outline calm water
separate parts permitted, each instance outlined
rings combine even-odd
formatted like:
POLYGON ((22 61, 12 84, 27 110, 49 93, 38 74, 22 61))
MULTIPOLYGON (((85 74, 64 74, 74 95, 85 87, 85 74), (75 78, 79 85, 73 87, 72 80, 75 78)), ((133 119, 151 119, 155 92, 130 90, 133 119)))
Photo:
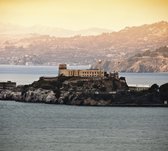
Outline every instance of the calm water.
MULTIPOLYGON (((54 66, 20 66, 0 65, 0 81, 16 81, 18 85, 23 84, 29 84, 39 79, 39 77, 44 76, 57 76, 58 74, 58 67, 54 66)), ((168 82, 168 73, 120 73, 120 76, 125 76, 128 84, 130 85, 133 84, 139 85, 138 84, 146 85, 150 85, 150 86, 155 83, 156 83, 159 85, 163 84, 167 82, 168 82)), ((90 67, 88 66, 72 66, 68 68, 82 69, 86 69, 90 67)))
POLYGON ((122 107, 82 107, 58 105, 24 103, 0 101, 0 150, 3 151, 114 151, 168 151, 168 108, 138 108, 130 107, 132 108, 122 107))
MULTIPOLYGON (((0 151, 114 151, 134 151, 138 150, 145 151, 168 151, 168 108, 130 108, 122 107, 124 108, 114 107, 116 108, 108 107, 82 107, 58 105, 37 104, 0 101, 0 151)), ((39 79, 40 76, 57 76, 58 72, 57 67, 39 66, 34 67, 30 66, 4 66, 0 65, 0 81, 9 81, 7 80, 15 81, 19 84, 28 84, 39 79)), ((146 84, 150 85, 154 83, 161 84, 168 82, 168 73, 121 73, 120 76, 125 76, 127 80, 128 84, 146 84)), ((70 67, 73 68, 88 68, 88 66, 82 66, 80 67, 70 67)))

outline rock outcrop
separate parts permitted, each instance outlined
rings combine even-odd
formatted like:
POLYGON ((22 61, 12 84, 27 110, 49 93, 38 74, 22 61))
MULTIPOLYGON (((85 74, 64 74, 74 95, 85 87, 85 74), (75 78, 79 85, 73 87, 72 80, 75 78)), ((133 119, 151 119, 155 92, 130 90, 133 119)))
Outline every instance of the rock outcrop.
POLYGON ((57 100, 55 94, 52 90, 47 90, 39 88, 34 90, 32 91, 33 90, 29 90, 23 94, 22 95, 22 100, 26 102, 31 102, 40 103, 38 102, 45 103, 56 103, 57 100))
POLYGON ((0 100, 14 100, 18 101, 22 100, 21 92, 16 92, 12 90, 1 90, 0 93, 0 100))
POLYGON ((154 104, 159 105, 163 105, 168 99, 168 83, 165 84, 159 87, 157 84, 152 85, 149 90, 137 91, 129 91, 125 78, 116 79, 116 78, 95 79, 91 78, 69 77, 64 77, 60 76, 52 79, 42 78, 35 82, 30 85, 21 86, 15 90, 0 90, 0 100, 12 100, 25 102, 42 103, 62 104, 71 105, 97 106, 104 106, 127 105, 152 105, 154 104))
POLYGON ((168 83, 164 83, 166 84, 161 85, 159 90, 160 92, 160 94, 161 100, 166 101, 168 101, 168 83))

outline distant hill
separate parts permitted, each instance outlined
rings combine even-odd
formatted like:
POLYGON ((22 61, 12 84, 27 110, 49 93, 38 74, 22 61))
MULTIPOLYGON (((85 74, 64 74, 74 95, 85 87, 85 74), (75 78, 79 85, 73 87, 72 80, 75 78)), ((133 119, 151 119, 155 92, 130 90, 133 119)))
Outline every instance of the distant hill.
MULTIPOLYGON (((129 58, 135 54, 143 52, 147 50, 154 50, 160 47, 168 45, 168 22, 163 21, 157 23, 135 27, 127 27, 122 30, 117 32, 105 33, 99 35, 95 35, 85 36, 78 35, 71 37, 58 37, 47 35, 33 34, 19 34, 15 35, 5 34, 1 34, 0 39, 0 64, 7 64, 46 65, 56 65, 63 62, 70 64, 92 64, 99 59, 112 61, 117 62, 121 60, 129 58)), ((87 31, 84 32, 87 33, 87 31)))
MULTIPOLYGON (((155 50, 155 51, 148 50, 142 53, 139 53, 133 56, 126 59, 120 60, 117 61, 119 62, 111 61, 107 61, 105 60, 102 64, 102 68, 109 71, 113 71, 130 72, 168 72, 168 47, 166 46, 155 50)), ((97 68, 98 67, 98 63, 95 67, 97 68)))
POLYGON ((47 35, 59 37, 71 37, 77 35, 87 36, 90 35, 98 35, 104 33, 112 32, 113 31, 109 29, 97 28, 93 28, 78 30, 72 30, 60 28, 54 27, 50 27, 46 26, 36 25, 28 27, 21 26, 17 25, 0 23, 0 34, 7 35, 14 35, 12 36, 19 35, 34 34, 43 35, 47 35))

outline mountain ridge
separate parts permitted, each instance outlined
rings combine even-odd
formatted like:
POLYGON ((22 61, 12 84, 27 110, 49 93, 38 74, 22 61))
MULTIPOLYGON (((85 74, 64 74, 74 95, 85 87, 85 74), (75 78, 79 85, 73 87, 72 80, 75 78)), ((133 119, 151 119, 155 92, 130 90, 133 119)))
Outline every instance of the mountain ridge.
POLYGON ((85 64, 93 64, 99 59, 113 61, 117 62, 120 60, 126 59, 131 57, 138 53, 143 52, 147 50, 154 50, 160 47, 168 45, 168 22, 162 22, 164 21, 152 24, 126 28, 117 32, 103 33, 99 35, 85 36, 78 35, 71 37, 58 37, 46 35, 31 34, 22 36, 19 35, 15 37, 9 36, 0 36, 0 63, 5 64, 42 65, 57 65, 60 63, 65 63, 78 65, 85 64))
POLYGON ((94 27, 83 29, 77 30, 63 29, 65 28, 54 27, 39 25, 35 25, 27 27, 23 26, 10 24, 0 23, 0 34, 9 35, 16 35, 21 34, 26 35, 24 34, 29 34, 34 33, 32 34, 47 35, 59 37, 71 37, 77 35, 87 36, 90 35, 98 35, 105 32, 111 32, 114 30, 109 29, 94 27))

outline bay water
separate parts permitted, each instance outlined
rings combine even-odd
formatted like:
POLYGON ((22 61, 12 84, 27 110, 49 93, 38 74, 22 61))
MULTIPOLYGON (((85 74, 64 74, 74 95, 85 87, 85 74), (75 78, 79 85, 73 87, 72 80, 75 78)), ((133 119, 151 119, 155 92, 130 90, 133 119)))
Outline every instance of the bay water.
MULTIPOLYGON (((156 108, 148 107, 91 107, 84 107, 60 105, 40 104, 13 102, 15 101, 0 101, 0 151, 168 151, 168 109, 166 108, 154 107, 156 108)), ((29 84, 36 80, 38 80, 40 76, 57 76, 58 72, 58 68, 54 66, 49 67, 47 66, 8 66, 0 65, 0 81, 16 81, 17 85, 22 84, 29 84)), ((120 76, 125 76, 128 84, 140 84, 151 85, 155 83, 160 85, 168 82, 168 73, 120 73, 120 76)), ((86 66, 81 66, 80 68, 89 68, 86 66)), ((70 67, 74 69, 78 67, 70 67)))
POLYGON ((168 109, 158 107, 154 108, 134 107, 84 107, 75 106, 57 105, 43 104, 23 103, 8 101, 0 101, 0 150, 3 151, 168 151, 168 109))

